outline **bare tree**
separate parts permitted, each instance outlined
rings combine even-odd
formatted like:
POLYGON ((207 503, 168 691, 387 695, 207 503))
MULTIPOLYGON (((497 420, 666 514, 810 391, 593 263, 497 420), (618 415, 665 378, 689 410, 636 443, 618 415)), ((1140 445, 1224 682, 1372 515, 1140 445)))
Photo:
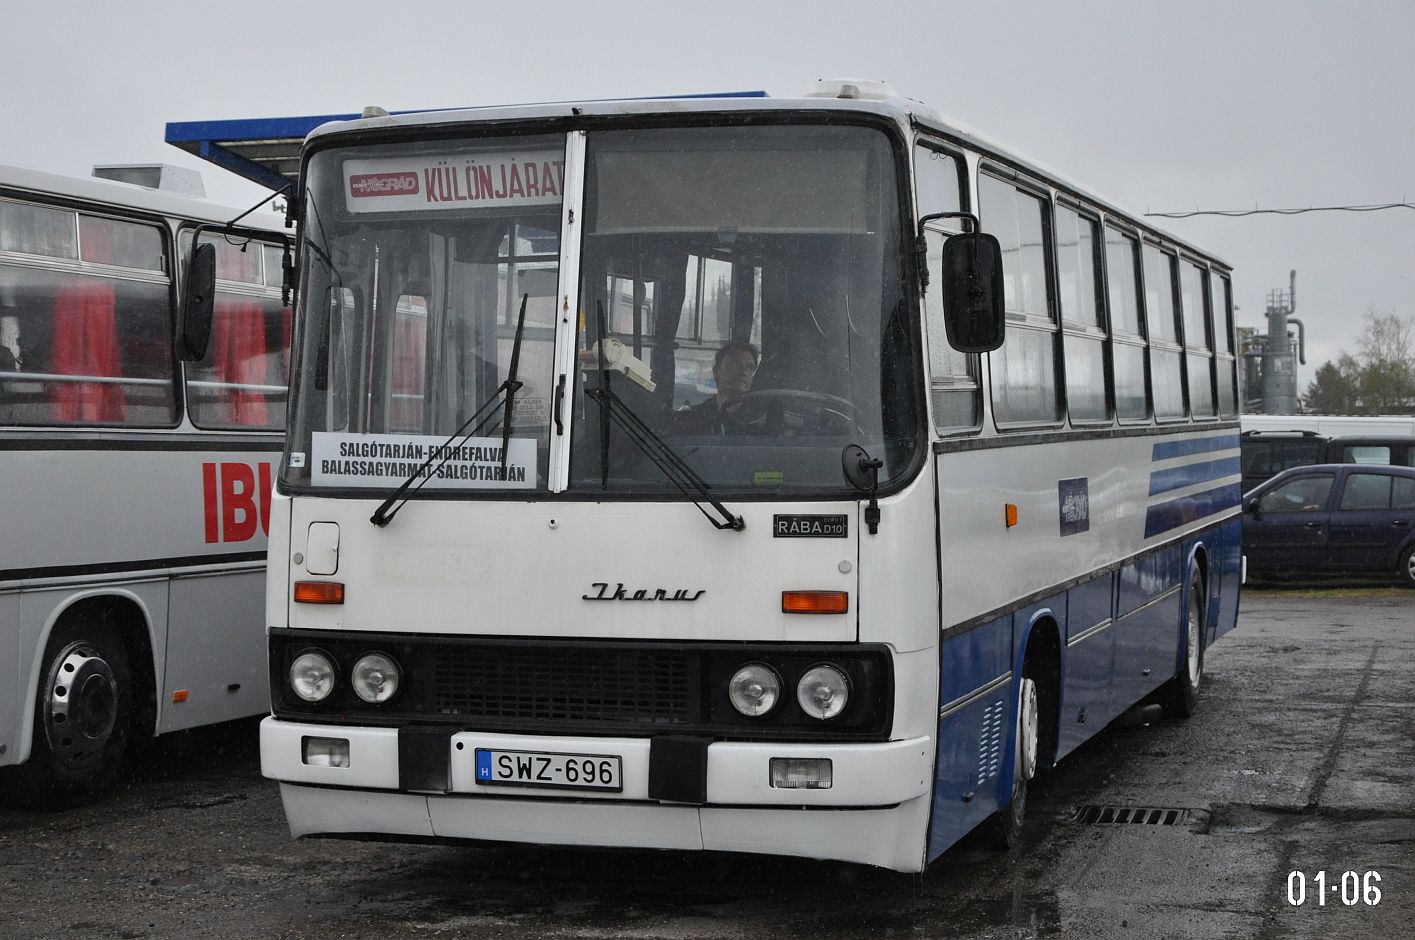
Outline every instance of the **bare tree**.
POLYGON ((1386 413, 1409 406, 1415 398, 1415 365, 1412 361, 1412 335, 1415 331, 1415 325, 1409 317, 1401 317, 1393 311, 1379 315, 1372 306, 1365 315, 1366 326, 1360 343, 1361 353, 1360 397, 1365 410, 1370 413, 1386 413))
POLYGON ((1323 364, 1303 396, 1305 407, 1312 412, 1330 414, 1376 414, 1410 410, 1415 404, 1415 358, 1411 355, 1415 346, 1415 319, 1400 316, 1393 311, 1382 314, 1370 306, 1364 316, 1365 326, 1359 342, 1359 357, 1343 352, 1336 361, 1323 364))

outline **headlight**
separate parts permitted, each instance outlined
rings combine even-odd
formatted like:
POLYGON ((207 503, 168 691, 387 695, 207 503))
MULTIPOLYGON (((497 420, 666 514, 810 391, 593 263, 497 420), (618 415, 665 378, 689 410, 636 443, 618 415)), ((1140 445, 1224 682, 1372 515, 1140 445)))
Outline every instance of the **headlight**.
POLYGON ((845 709, 849 696, 849 685, 847 677, 836 667, 828 665, 817 665, 808 670, 802 677, 797 688, 797 699, 802 710, 811 717, 822 720, 834 718, 845 709))
POLYGON ((295 659, 290 668, 289 675, 290 685, 296 695, 307 702, 315 703, 323 700, 329 696, 335 686, 335 668, 328 656, 320 652, 312 651, 301 654, 295 659))
POLYGON ((380 653, 370 653, 360 658, 353 667, 351 678, 351 684, 355 692, 362 700, 374 704, 386 702, 396 694, 400 686, 401 672, 397 664, 390 656, 380 653))
POLYGON ((771 712, 780 696, 781 681, 776 672, 769 667, 759 663, 749 663, 738 669, 729 682, 728 691, 730 702, 738 712, 747 717, 758 717, 771 712))

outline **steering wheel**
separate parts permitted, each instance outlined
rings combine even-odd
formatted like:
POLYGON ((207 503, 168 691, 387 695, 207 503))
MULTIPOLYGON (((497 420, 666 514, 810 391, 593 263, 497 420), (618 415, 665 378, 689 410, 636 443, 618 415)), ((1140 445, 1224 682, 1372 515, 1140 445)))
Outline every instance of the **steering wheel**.
POLYGON ((782 388, 751 391, 732 397, 722 407, 720 414, 724 430, 735 433, 782 436, 809 434, 849 433, 858 430, 858 412, 854 404, 848 400, 831 394, 799 389, 782 388))

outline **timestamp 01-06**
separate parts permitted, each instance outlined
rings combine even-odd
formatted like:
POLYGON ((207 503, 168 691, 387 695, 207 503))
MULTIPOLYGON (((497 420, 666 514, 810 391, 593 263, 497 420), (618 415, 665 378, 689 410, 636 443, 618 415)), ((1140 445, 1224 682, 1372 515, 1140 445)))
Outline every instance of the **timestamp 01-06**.
POLYGON ((1334 905, 1340 900, 1341 904, 1349 907, 1358 905, 1377 906, 1381 899, 1381 874, 1373 870, 1362 872, 1348 870, 1340 873, 1318 870, 1309 877, 1306 872, 1295 870, 1289 873, 1287 881, 1287 900, 1290 905, 1298 907, 1310 902, 1318 906, 1326 906, 1329 900, 1334 905), (1309 880, 1311 887, 1310 896, 1308 890, 1309 880))

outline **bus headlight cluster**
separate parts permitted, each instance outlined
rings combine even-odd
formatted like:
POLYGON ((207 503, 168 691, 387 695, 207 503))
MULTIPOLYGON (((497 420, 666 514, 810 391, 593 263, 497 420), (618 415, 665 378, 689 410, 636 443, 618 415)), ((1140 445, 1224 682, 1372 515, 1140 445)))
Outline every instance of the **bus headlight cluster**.
POLYGON ((797 685, 797 702, 807 715, 822 720, 834 718, 844 710, 848 702, 850 690, 847 676, 834 666, 823 664, 808 669, 797 685))
POLYGON ((289 672, 290 686, 297 696, 306 702, 315 703, 322 701, 330 695, 334 688, 336 671, 333 663, 326 654, 316 651, 301 653, 292 663, 289 672))
MULTIPOLYGON (((805 671, 797 684, 796 693, 797 702, 806 715, 819 720, 829 720, 841 714, 848 703, 850 695, 849 679, 840 668, 829 664, 819 664, 805 671)), ((728 696, 734 710, 751 719, 770 714, 781 698, 783 685, 781 678, 775 669, 762 663, 753 662, 743 665, 733 674, 728 684, 728 696)))
POLYGON ((382 653, 371 653, 360 658, 352 669, 351 683, 355 692, 363 701, 373 704, 385 703, 397 693, 401 680, 401 672, 396 662, 389 656, 382 653))
MULTIPOLYGON (((362 656, 355 663, 349 677, 349 684, 360 699, 371 704, 380 704, 390 700, 399 692, 402 676, 400 667, 390 655, 373 651, 362 656)), ((289 684, 294 693, 306 703, 319 703, 328 698, 337 684, 338 672, 333 659, 323 651, 312 650, 299 654, 290 665, 289 684)))
POLYGON ((738 669, 729 682, 728 691, 730 702, 738 712, 747 717, 758 717, 768 714, 775 706, 781 693, 781 679, 773 669, 761 663, 749 663, 738 669))

